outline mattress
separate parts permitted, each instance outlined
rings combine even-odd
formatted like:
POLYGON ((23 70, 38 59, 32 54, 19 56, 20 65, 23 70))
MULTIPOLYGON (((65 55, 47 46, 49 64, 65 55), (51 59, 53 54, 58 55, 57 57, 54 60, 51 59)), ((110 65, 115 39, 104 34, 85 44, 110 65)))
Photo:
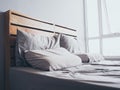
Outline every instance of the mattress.
POLYGON ((39 90, 37 89, 46 90, 69 90, 77 90, 82 89, 89 90, 90 88, 96 90, 96 89, 99 90, 99 89, 106 90, 106 89, 111 90, 115 90, 120 89, 120 69, 119 62, 105 62, 107 61, 91 65, 89 64, 84 64, 80 66, 69 68, 68 68, 63 71, 40 71, 40 70, 29 67, 11 67, 10 70, 10 74, 11 90, 39 90))

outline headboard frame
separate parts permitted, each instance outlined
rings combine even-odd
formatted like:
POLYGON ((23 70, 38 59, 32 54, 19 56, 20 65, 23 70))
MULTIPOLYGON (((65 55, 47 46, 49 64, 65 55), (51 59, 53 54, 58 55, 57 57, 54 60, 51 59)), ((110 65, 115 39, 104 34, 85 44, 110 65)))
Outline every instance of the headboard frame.
MULTIPOLYGON (((61 33, 65 34, 69 36, 76 37, 77 35, 76 30, 66 27, 62 26, 56 24, 43 21, 38 20, 25 15, 15 11, 10 10, 6 12, 5 15, 6 16, 5 19, 5 46, 6 44, 5 49, 5 55, 6 53, 5 58, 6 58, 5 61, 5 70, 6 80, 8 80, 9 70, 10 66, 15 66, 15 48, 16 36, 18 28, 20 30, 25 30, 30 31, 30 32, 34 30, 34 31, 38 31, 42 33, 40 34, 49 35, 56 33, 61 33)), ((6 84, 8 84, 7 82, 9 81, 6 81, 6 84)))

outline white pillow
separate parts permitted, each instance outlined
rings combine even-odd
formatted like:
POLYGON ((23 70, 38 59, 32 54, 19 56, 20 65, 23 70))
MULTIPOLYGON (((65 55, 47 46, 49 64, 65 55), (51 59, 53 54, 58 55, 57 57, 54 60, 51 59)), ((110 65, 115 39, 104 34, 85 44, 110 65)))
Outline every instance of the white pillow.
POLYGON ((74 53, 80 53, 81 51, 80 52, 80 47, 76 38, 74 37, 69 36, 61 34, 60 41, 60 46, 67 49, 69 52, 74 53))
POLYGON ((77 56, 73 54, 72 54, 65 49, 63 48, 55 48, 55 49, 39 50, 34 50, 26 51, 25 53, 25 57, 27 61, 32 67, 37 68, 44 70, 59 70, 69 67, 76 66, 81 64, 81 59, 77 56))
POLYGON ((60 47, 59 40, 60 40, 60 36, 59 35, 57 36, 49 36, 41 35, 41 34, 38 30, 37 32, 35 31, 30 31, 30 29, 28 33, 28 31, 25 31, 17 30, 17 34, 16 47, 16 65, 19 66, 26 66, 27 64, 24 59, 24 51, 27 50, 42 50, 40 49, 44 50, 45 49, 56 48, 60 47))

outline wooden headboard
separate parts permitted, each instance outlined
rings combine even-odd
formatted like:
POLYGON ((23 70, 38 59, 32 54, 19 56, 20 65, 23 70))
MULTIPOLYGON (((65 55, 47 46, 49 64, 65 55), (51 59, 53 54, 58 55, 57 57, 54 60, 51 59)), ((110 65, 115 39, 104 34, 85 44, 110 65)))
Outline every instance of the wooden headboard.
MULTIPOLYGON (((9 70, 10 66, 15 66, 15 47, 16 37, 16 33, 17 29, 24 30, 28 30, 32 31, 35 30, 41 32, 43 34, 61 33, 74 37, 76 37, 77 33, 76 34, 76 30, 66 27, 62 26, 52 23, 41 21, 30 17, 22 14, 15 11, 10 10, 5 13, 6 17, 5 16, 6 21, 5 22, 5 46, 6 44, 5 53, 6 55, 5 56, 6 60, 5 58, 5 66, 6 84, 7 86, 8 84, 9 76, 8 77, 9 73, 9 70)), ((6 88, 6 90, 8 90, 8 86, 6 88)))

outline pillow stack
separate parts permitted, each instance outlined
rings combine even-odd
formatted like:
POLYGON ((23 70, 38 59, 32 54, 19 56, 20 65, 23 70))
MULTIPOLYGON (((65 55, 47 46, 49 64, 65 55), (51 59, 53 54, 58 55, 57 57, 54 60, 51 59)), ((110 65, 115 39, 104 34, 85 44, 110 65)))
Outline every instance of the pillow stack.
POLYGON ((38 33, 37 31, 37 33, 32 31, 32 32, 23 31, 19 30, 17 30, 17 34, 16 47, 16 65, 19 66, 25 66, 27 65, 25 60, 24 57, 24 51, 27 50, 43 50, 47 49, 56 48, 60 47, 59 41, 60 37, 59 35, 57 36, 45 36, 40 34, 42 33, 38 33))
POLYGON ((33 67, 33 68, 37 68, 43 70, 60 70, 69 67, 71 67, 82 64, 81 63, 81 58, 71 53, 75 53, 79 51, 78 50, 77 40, 74 40, 76 39, 64 35, 60 35, 50 36, 41 35, 41 33, 36 33, 32 31, 32 32, 18 30, 17 33, 16 50, 16 66, 27 66, 29 65, 33 67))

